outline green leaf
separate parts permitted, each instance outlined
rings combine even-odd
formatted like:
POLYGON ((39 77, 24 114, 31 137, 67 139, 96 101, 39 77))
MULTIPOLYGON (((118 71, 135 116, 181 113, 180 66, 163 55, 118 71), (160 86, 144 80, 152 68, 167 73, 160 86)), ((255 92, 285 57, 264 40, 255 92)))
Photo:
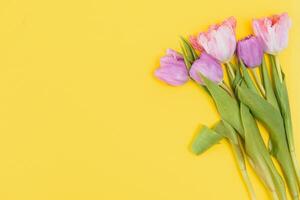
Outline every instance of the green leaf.
POLYGON ((198 56, 195 50, 187 39, 183 37, 181 37, 183 43, 186 49, 189 49, 190 54, 191 54, 190 56, 192 61, 196 60, 197 58, 198 60, 198 56))
POLYGON ((276 96, 279 104, 282 116, 284 118, 286 133, 287 139, 289 144, 289 148, 294 150, 294 142, 292 130, 291 114, 290 111, 289 100, 286 86, 285 82, 285 78, 283 74, 283 82, 280 82, 280 80, 278 75, 276 72, 276 64, 274 56, 273 56, 270 57, 272 70, 272 75, 275 91, 276 96))
POLYGON ((258 94, 259 94, 257 89, 254 83, 251 78, 247 69, 242 61, 240 61, 240 66, 245 82, 250 90, 258 94))
POLYGON ((277 74, 276 64, 280 63, 276 63, 275 59, 277 59, 273 56, 270 56, 271 65, 272 71, 272 75, 275 91, 276 97, 278 101, 281 113, 284 121, 285 129, 286 136, 289 148, 289 149, 297 176, 299 187, 300 185, 300 168, 297 160, 295 151, 294 142, 292 123, 290 107, 289 102, 288 92, 286 84, 285 77, 284 73, 282 72, 283 81, 282 82, 280 81, 278 73, 277 74))
POLYGON ((241 81, 243 81, 242 75, 240 71, 241 70, 236 70, 234 82, 233 80, 232 85, 235 91, 237 85, 239 85, 241 81))
POLYGON ((238 136, 237 132, 226 122, 224 121, 219 121, 215 126, 213 130, 204 125, 202 125, 200 130, 199 132, 194 139, 192 145, 192 152, 198 155, 203 153, 211 147, 216 144, 221 140, 225 138, 229 140, 233 145, 239 145, 238 136))
POLYGON ((230 62, 225 64, 227 72, 227 73, 229 79, 230 85, 233 90, 234 91, 236 87, 240 82, 241 80, 242 82, 242 77, 240 71, 241 70, 236 69, 237 67, 232 63, 230 62), (234 78, 233 76, 231 71, 233 71, 234 75, 234 78))
POLYGON ((190 62, 187 55, 186 50, 182 45, 180 45, 181 47, 182 52, 185 64, 187 68, 190 68, 192 64, 190 62))
POLYGON ((181 37, 181 42, 182 40, 181 47, 183 54, 185 63, 188 68, 190 68, 193 62, 197 59, 198 59, 198 56, 196 52, 189 42, 183 37, 181 37))
POLYGON ((279 199, 286 199, 286 196, 284 183, 281 177, 277 171, 273 163, 266 147, 261 136, 260 132, 258 128, 255 120, 251 114, 247 106, 241 103, 241 117, 245 135, 245 146, 246 152, 250 159, 255 170, 262 178, 265 183, 271 191, 275 191, 277 193, 273 196, 279 196, 279 199))
POLYGON ((239 143, 238 134, 231 125, 224 120, 222 120, 223 127, 223 131, 219 130, 218 129, 218 133, 223 134, 226 138, 230 140, 232 144, 238 145, 239 143))
POLYGON ((245 162, 245 158, 242 146, 242 144, 240 141, 238 133, 237 133, 231 125, 226 122, 227 121, 222 120, 215 126, 214 130, 218 133, 225 136, 228 139, 231 146, 237 162, 238 166, 244 182, 246 186, 250 196, 252 200, 256 200, 256 197, 253 186, 250 180, 247 170, 245 162))
POLYGON ((224 120, 234 127, 235 130, 240 133, 243 138, 243 130, 240 117, 239 111, 239 107, 238 103, 235 98, 234 98, 221 88, 215 83, 203 76, 201 76, 215 103, 218 111, 220 114, 223 120, 224 120))
MULTIPOLYGON (((243 122, 242 128, 245 132, 244 133, 244 140, 247 144, 246 152, 249 157, 250 162, 256 171, 260 176, 268 187, 273 195, 274 199, 278 199, 278 195, 282 199, 286 199, 285 188, 282 180, 280 176, 277 172, 273 164, 270 156, 267 149, 264 144, 263 140, 261 137, 255 121, 248 109, 248 111, 246 120, 244 112, 240 114, 244 121, 243 122), (251 126, 254 130, 259 137, 255 137, 252 133, 251 126), (245 135, 247 130, 247 136, 245 135), (246 127, 248 128, 243 128, 246 127)), ((235 80, 234 80, 232 85, 238 89, 238 85, 244 85, 245 87, 245 82, 241 78, 236 76, 235 80)))
POLYGON ((271 140, 269 137, 268 142, 268 148, 269 152, 273 155, 274 154, 271 140))
POLYGON ((261 75, 264 87, 266 94, 266 99, 269 103, 273 105, 274 107, 275 108, 279 110, 279 108, 276 97, 275 96, 272 85, 268 71, 266 64, 266 61, 264 56, 263 58, 260 70, 261 71, 261 75))
POLYGON ((234 88, 234 85, 233 85, 235 77, 233 77, 232 73, 230 68, 232 68, 232 63, 225 63, 227 73, 228 77, 230 83, 232 88, 234 88))
MULTIPOLYGON (((240 131, 241 135, 245 139, 243 126, 241 122, 239 105, 238 105, 237 101, 226 92, 219 87, 218 85, 204 77, 202 77, 208 89, 216 104, 218 110, 223 120, 223 123, 227 121, 231 125, 232 125, 234 129, 240 131)), ((273 192, 272 188, 279 188, 283 185, 280 185, 280 177, 276 176, 276 172, 270 170, 275 169, 270 167, 272 162, 268 164, 265 158, 260 156, 260 152, 263 151, 262 148, 257 148, 257 144, 260 142, 255 141, 250 149, 248 147, 248 152, 252 159, 252 165, 256 166, 256 170, 266 181, 266 183, 271 189, 273 192), (274 180, 278 182, 274 183, 274 180)), ((260 141, 264 148, 265 154, 269 156, 269 160, 271 160, 267 150, 263 143, 262 138, 260 141)), ((284 189, 279 189, 280 192, 278 196, 285 196, 284 189)), ((251 121, 249 126, 254 126, 251 121)), ((274 197, 278 197, 275 191, 274 197)), ((215 130, 220 133, 222 131, 215 130)), ((228 128, 222 129, 224 130, 229 129, 228 128)), ((251 114, 250 115, 252 118, 251 114)), ((284 199, 286 198, 281 198, 284 199)))
POLYGON ((234 129, 227 123, 223 121, 219 121, 216 125, 213 130, 204 125, 201 126, 201 128, 199 132, 194 139, 192 145, 192 152, 196 154, 197 155, 199 155, 203 153, 211 147, 216 144, 220 142, 220 140, 221 140, 225 138, 229 140, 232 144, 237 145, 239 144, 238 137, 238 136, 234 129))
POLYGON ((242 102, 249 107, 251 111, 257 119, 261 121, 270 131, 274 152, 275 154, 278 150, 278 142, 282 145, 284 145, 285 137, 284 130, 284 126, 280 112, 277 110, 269 103, 256 93, 255 93, 249 89, 243 86, 238 86, 238 96, 241 102, 242 102))
POLYGON ((199 155, 203 153, 211 147, 216 144, 221 140, 224 138, 221 134, 219 134, 214 131, 210 129, 206 126, 202 126, 199 132, 193 141, 192 146, 192 152, 196 154, 197 155, 199 155))
POLYGON ((272 144, 273 154, 277 159, 280 164, 288 184, 291 193, 293 197, 298 196, 298 185, 294 168, 288 148, 288 146, 285 135, 285 131, 283 121, 280 113, 277 109, 264 99, 260 96, 245 87, 239 86, 238 89, 238 96, 241 102, 245 104, 250 109, 252 114, 266 126, 269 131, 272 144))

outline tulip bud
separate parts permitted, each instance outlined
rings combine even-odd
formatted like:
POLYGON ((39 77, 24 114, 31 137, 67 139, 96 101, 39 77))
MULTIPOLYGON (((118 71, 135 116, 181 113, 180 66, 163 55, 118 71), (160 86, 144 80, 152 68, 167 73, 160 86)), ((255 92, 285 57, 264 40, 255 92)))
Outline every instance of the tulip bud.
POLYGON ((202 53, 199 59, 194 62, 189 72, 191 77, 197 82, 202 85, 204 85, 204 83, 200 75, 201 74, 212 81, 218 84, 220 84, 223 80, 223 71, 220 63, 212 57, 206 53, 202 53))
POLYGON ((257 37, 253 36, 249 36, 244 39, 239 41, 237 47, 237 54, 239 58, 240 59, 241 59, 246 66, 250 68, 253 68, 258 66, 261 65, 263 56, 263 49, 262 45, 260 41, 257 37))
POLYGON ((188 75, 188 71, 183 58, 182 55, 175 51, 171 49, 168 49, 165 56, 161 58, 160 63, 160 68, 158 68, 155 72, 155 76, 159 79, 165 82, 170 85, 175 86, 183 85, 183 84, 187 82, 189 77, 188 75))

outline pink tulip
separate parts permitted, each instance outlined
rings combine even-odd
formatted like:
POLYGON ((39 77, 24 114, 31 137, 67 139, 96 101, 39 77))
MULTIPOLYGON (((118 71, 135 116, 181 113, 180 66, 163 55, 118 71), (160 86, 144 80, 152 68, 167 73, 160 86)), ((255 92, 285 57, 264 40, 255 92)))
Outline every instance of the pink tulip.
POLYGON ((198 44, 209 54, 213 57, 221 62, 229 62, 233 55, 235 51, 236 47, 236 40, 235 33, 236 21, 234 17, 230 17, 224 21, 220 24, 210 26, 209 30, 206 32, 200 33, 197 39, 198 44))
POLYGON ((188 75, 188 71, 183 59, 182 55, 175 51, 171 49, 168 49, 165 56, 161 58, 160 63, 160 68, 158 68, 155 72, 155 76, 159 79, 165 82, 170 85, 175 86, 183 85, 183 84, 187 82, 189 77, 188 75))
POLYGON ((191 77, 197 82, 203 85, 204 84, 202 79, 201 78, 200 74, 201 74, 210 80, 218 84, 220 84, 223 80, 223 71, 221 66, 219 62, 212 57, 206 53, 202 53, 199 59, 194 62, 191 67, 190 72, 189 72, 191 77))
POLYGON ((253 27, 255 35, 261 40, 264 48, 264 52, 275 55, 287 47, 288 41, 288 32, 291 25, 291 22, 289 17, 287 13, 284 13, 280 15, 274 15, 269 17, 253 20, 253 27))

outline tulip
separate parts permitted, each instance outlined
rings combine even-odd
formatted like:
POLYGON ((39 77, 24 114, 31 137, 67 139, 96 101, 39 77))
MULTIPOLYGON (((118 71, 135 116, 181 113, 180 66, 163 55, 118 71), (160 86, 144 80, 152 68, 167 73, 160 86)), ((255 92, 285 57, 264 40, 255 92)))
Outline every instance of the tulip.
POLYGON ((235 51, 236 47, 236 40, 235 33, 236 21, 234 17, 231 17, 221 23, 222 24, 212 25, 207 32, 201 33, 199 34, 198 38, 198 42, 199 44, 206 52, 219 61, 225 63, 229 62, 233 55, 235 51))
POLYGON ((285 13, 278 15, 274 15, 269 17, 258 19, 253 20, 253 27, 255 35, 262 41, 263 47, 265 52, 269 54, 275 55, 277 54, 285 48, 287 47, 288 41, 288 32, 291 25, 291 22, 289 17, 287 13, 285 13))
POLYGON ((198 59, 193 63, 189 72, 191 77, 198 83, 202 85, 204 85, 204 83, 200 75, 201 74, 212 81, 218 84, 221 84, 223 80, 223 71, 220 63, 212 57, 206 53, 202 53, 199 59, 198 59))
POLYGON ((237 47, 237 54, 239 58, 240 59, 241 59, 246 66, 250 68, 254 68, 260 65, 261 65, 263 57, 263 48, 258 38, 254 36, 249 36, 244 39, 239 41, 237 47))
POLYGON ((257 70, 256 72, 254 68, 259 66, 262 62, 263 56, 264 55, 263 48, 260 41, 257 37, 253 36, 249 36, 244 39, 239 41, 237 47, 237 54, 240 61, 244 63, 247 67, 252 69, 253 76, 258 87, 262 95, 265 96, 265 90, 258 77, 257 70))
POLYGON ((171 49, 168 49, 165 56, 161 58, 160 63, 160 68, 158 68, 155 72, 155 76, 159 79, 170 85, 175 86, 183 85, 183 84, 187 82, 189 78, 188 73, 188 71, 183 59, 182 55, 175 51, 171 49))

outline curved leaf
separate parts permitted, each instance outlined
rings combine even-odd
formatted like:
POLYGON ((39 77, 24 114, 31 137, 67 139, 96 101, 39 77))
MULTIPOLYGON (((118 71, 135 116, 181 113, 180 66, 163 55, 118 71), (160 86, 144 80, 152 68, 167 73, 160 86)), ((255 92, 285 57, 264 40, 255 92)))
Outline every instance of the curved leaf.
POLYGON ((199 155, 203 153, 211 147, 216 144, 225 137, 210 129, 206 126, 202 126, 199 132, 193 141, 192 146, 192 152, 196 154, 197 155, 199 155))
POLYGON ((215 102, 217 109, 221 116, 223 120, 227 121, 227 122, 233 126, 235 130, 240 133, 243 138, 243 130, 240 117, 239 111, 239 107, 238 103, 235 98, 234 98, 221 88, 215 83, 203 76, 200 77, 202 77, 204 81, 206 86, 215 102))
POLYGON ((260 96, 253 92, 249 89, 245 87, 239 86, 238 89, 238 96, 241 102, 242 102, 249 107, 253 115, 265 125, 269 130, 271 138, 272 144, 272 151, 275 156, 279 162, 283 171, 289 187, 291 193, 293 197, 298 198, 298 183, 297 181, 293 163, 288 149, 288 145, 286 139, 284 126, 282 118, 280 112, 276 109, 269 103, 260 96))
POLYGON ((294 144, 293 130, 292 125, 291 113, 290 109, 288 93, 285 80, 285 76, 283 72, 280 73, 282 73, 283 81, 281 82, 279 78, 279 76, 276 69, 276 64, 275 59, 277 59, 273 56, 270 56, 272 70, 272 74, 274 85, 276 96, 280 106, 279 105, 280 109, 284 121, 286 136, 290 152, 294 166, 297 176, 299 187, 300 185, 300 169, 296 156, 294 144))
POLYGON ((249 74, 247 69, 243 63, 244 62, 240 61, 240 65, 242 73, 243 73, 243 77, 245 81, 245 82, 249 89, 258 94, 259 94, 257 89, 249 74))
POLYGON ((285 137, 285 133, 284 126, 280 112, 277 110, 269 103, 260 96, 249 89, 243 86, 238 86, 238 96, 241 102, 242 102, 249 107, 251 111, 258 120, 259 120, 270 130, 272 145, 275 154, 278 150, 278 142, 282 145, 284 145, 286 140, 285 137))
POLYGON ((273 105, 274 107, 275 108, 279 110, 279 108, 276 97, 275 96, 272 85, 269 74, 268 73, 268 69, 267 69, 265 57, 263 57, 263 60, 261 66, 261 75, 264 87, 266 94, 266 99, 269 103, 273 105))
POLYGON ((272 191, 276 192, 276 194, 272 194, 279 197, 279 199, 287 199, 286 195, 285 188, 283 180, 277 171, 273 163, 266 147, 261 136, 260 132, 258 128, 255 120, 251 114, 247 106, 241 103, 241 117, 245 133, 245 144, 246 152, 253 162, 254 168, 262 177, 265 183, 269 188, 272 191))

